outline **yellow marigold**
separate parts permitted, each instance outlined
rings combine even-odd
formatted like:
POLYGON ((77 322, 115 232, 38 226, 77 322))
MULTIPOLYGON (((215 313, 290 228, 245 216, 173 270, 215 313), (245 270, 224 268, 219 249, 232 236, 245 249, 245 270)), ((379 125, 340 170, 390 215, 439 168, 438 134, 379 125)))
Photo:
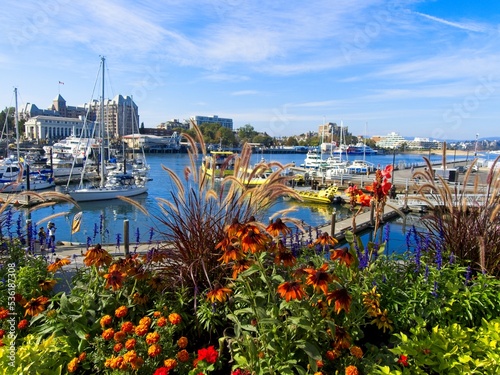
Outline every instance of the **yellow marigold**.
POLYGON ((160 317, 157 321, 157 325, 160 327, 164 327, 167 323, 167 319, 164 317, 160 317))
POLYGON ((67 368, 69 373, 73 373, 74 372, 77 370, 79 361, 78 358, 74 358, 68 363, 67 368))
POLYGON ((86 358, 86 352, 82 352, 79 356, 78 358, 79 362, 83 362, 86 358))
POLYGON ((182 319, 180 315, 177 313, 171 313, 168 318, 171 324, 176 325, 180 323, 181 323, 182 319))
POLYGON ((178 339, 177 344, 179 347, 179 348, 183 349, 187 347, 188 343, 188 338, 183 336, 182 337, 178 339))
POLYGON ((132 338, 130 339, 128 339, 125 344, 125 348, 128 350, 132 350, 135 346, 136 344, 136 340, 132 338))
POLYGON ((117 353, 121 351, 123 348, 124 347, 122 343, 118 342, 120 343, 116 343, 113 348, 113 351, 117 353))
POLYGON ((109 340, 113 339, 115 333, 113 328, 108 328, 102 332, 102 336, 105 340, 109 340))
POLYGON ((138 356, 135 350, 130 350, 124 354, 123 357, 123 358, 126 363, 130 363, 135 360, 138 356))
POLYGON ((129 333, 133 331, 134 330, 134 326, 132 322, 128 321, 123 323, 122 323, 121 327, 121 331, 126 332, 124 333, 129 333))
POLYGON ((167 371, 169 371, 177 367, 177 361, 174 359, 166 359, 164 362, 164 366, 166 367, 167 371))
POLYGON ((100 326, 104 328, 106 326, 110 325, 112 322, 112 317, 109 315, 104 315, 100 320, 100 326))
POLYGON ((123 318, 128 312, 128 308, 125 306, 121 306, 115 310, 115 316, 118 318, 123 318))
POLYGON ((357 375, 359 374, 358 370, 356 366, 350 365, 345 370, 345 375, 357 375))
POLYGON ((150 345, 157 343, 160 339, 160 336, 158 332, 151 332, 147 334, 146 338, 146 342, 149 346, 150 345))
POLYGON ((135 333, 139 336, 143 336, 148 332, 149 328, 147 325, 139 324, 139 325, 135 327, 135 333))
POLYGON ((146 316, 146 317, 141 318, 139 322, 140 325, 144 325, 148 327, 150 326, 152 321, 151 318, 146 316))
POLYGON ((148 355, 151 357, 155 357, 161 353, 161 346, 157 344, 152 344, 148 349, 148 355))
POLYGON ((129 363, 132 369, 134 370, 138 370, 144 363, 144 359, 140 357, 137 357, 136 359, 129 363))
POLYGON ((123 342, 125 340, 126 336, 125 332, 121 331, 117 331, 114 335, 114 337, 113 337, 115 342, 123 342))
POLYGON ((350 349, 350 353, 355 357, 359 359, 361 359, 363 357, 363 353, 362 349, 358 346, 352 346, 350 349))
POLYGON ((179 361, 181 362, 185 362, 189 361, 189 352, 188 354, 187 350, 183 349, 184 350, 179 351, 176 356, 179 361))

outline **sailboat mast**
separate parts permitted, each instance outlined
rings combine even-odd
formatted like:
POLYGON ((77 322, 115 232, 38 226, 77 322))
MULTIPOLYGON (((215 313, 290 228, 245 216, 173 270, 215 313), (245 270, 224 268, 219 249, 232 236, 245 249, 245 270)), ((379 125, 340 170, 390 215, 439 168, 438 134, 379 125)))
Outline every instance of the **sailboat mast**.
POLYGON ((18 105, 17 88, 14 88, 15 100, 15 112, 14 116, 15 120, 16 143, 16 150, 17 154, 16 154, 18 162, 19 160, 20 162, 20 153, 19 140, 18 113, 18 105))
POLYGON ((105 150, 104 145, 104 110, 105 78, 105 59, 106 58, 102 57, 102 92, 100 110, 101 124, 101 156, 100 179, 101 181, 99 186, 104 187, 104 171, 105 165, 104 160, 105 162, 104 153, 105 150))

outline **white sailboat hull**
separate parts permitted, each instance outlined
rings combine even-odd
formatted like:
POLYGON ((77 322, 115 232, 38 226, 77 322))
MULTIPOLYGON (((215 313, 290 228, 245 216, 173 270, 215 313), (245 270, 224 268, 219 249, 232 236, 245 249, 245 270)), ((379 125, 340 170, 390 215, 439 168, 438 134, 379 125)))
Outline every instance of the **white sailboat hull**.
POLYGON ((79 202, 90 201, 94 201, 116 199, 120 196, 125 197, 130 197, 135 196, 146 193, 148 192, 147 186, 122 186, 118 187, 93 187, 77 189, 73 191, 69 191, 68 193, 75 201, 79 202))

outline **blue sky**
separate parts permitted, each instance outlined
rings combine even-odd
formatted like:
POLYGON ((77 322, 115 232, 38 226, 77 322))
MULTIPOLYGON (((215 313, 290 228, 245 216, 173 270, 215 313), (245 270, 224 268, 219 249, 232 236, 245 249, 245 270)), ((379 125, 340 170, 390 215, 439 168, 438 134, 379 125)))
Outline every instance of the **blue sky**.
POLYGON ((235 128, 248 124, 273 136, 300 134, 317 128, 323 122, 343 123, 355 135, 383 135, 395 131, 406 137, 416 136, 443 139, 472 139, 500 135, 500 2, 496 0, 379 1, 375 0, 284 1, 218 0, 203 1, 177 0, 112 1, 100 0, 5 0, 3 4, 0 45, 0 106, 13 106, 13 88, 18 87, 20 106, 30 102, 41 108, 48 108, 59 91, 69 105, 80 105, 99 95, 92 96, 101 55, 107 57, 107 96, 132 95, 139 107, 140 120, 149 128, 174 118, 182 120, 194 115, 215 115, 233 118, 235 128))

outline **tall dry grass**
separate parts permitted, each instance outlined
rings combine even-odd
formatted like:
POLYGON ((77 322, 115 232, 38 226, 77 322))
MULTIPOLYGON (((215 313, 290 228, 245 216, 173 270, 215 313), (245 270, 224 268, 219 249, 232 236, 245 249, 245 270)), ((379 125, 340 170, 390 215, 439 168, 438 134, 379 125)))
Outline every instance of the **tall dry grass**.
MULTIPOLYGON (((462 183, 458 184, 450 183, 440 176, 434 176, 432 166, 428 159, 424 158, 427 165, 426 170, 415 172, 414 177, 424 182, 419 187, 420 199, 428 205, 431 209, 430 213, 424 216, 422 220, 424 224, 430 232, 434 248, 440 246, 444 250, 448 251, 478 270, 485 271, 496 276, 500 276, 500 170, 494 168, 500 158, 499 156, 487 173, 485 181, 481 181, 481 174, 472 172, 472 166, 466 171, 462 183)), ((477 159, 471 164, 476 165, 477 159)), ((444 164, 447 158, 444 154, 444 164)))

